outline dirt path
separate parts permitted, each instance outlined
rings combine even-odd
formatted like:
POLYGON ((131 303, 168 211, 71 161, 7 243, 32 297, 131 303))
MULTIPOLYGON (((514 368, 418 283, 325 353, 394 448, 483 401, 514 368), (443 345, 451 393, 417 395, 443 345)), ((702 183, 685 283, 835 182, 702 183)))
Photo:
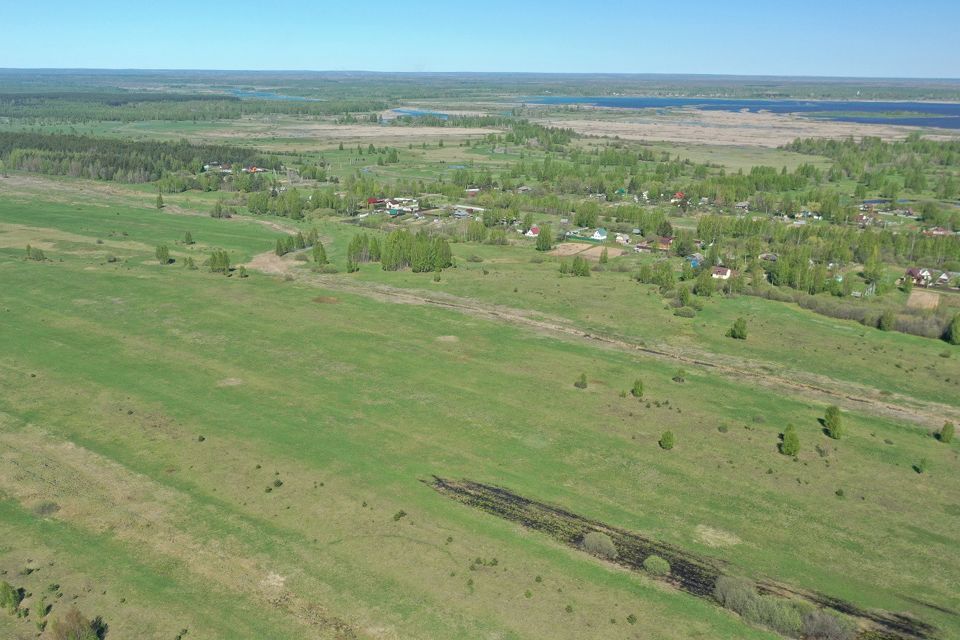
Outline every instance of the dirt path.
POLYGON ((532 311, 506 307, 443 293, 403 289, 375 283, 362 282, 338 276, 307 273, 294 268, 294 263, 270 253, 259 254, 246 267, 273 275, 288 276, 331 290, 344 291, 391 303, 436 306, 493 321, 505 322, 554 336, 582 341, 600 347, 642 354, 690 367, 697 367, 739 382, 747 381, 753 385, 821 404, 836 404, 842 408, 931 428, 939 428, 945 420, 960 421, 960 409, 946 404, 919 400, 902 394, 881 396, 878 389, 809 372, 790 370, 773 363, 710 353, 688 348, 679 349, 668 345, 648 345, 638 340, 586 331, 567 319, 532 311))

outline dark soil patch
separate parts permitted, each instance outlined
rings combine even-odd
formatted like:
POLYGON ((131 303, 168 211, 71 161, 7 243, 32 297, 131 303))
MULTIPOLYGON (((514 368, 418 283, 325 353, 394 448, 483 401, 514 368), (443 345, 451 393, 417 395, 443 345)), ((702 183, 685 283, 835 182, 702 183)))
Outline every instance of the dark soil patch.
MULTIPOLYGON (((459 502, 543 533, 563 544, 582 550, 582 542, 585 535, 595 531, 608 535, 617 547, 618 555, 612 562, 634 571, 644 572, 642 563, 650 555, 660 556, 670 563, 671 573, 667 581, 685 592, 711 600, 717 578, 724 574, 719 561, 698 556, 671 545, 653 540, 638 534, 577 515, 561 508, 524 498, 500 487, 467 481, 455 481, 435 477, 428 484, 440 493, 459 502)), ((763 592, 803 600, 857 619, 868 630, 861 633, 861 639, 880 640, 898 640, 936 637, 936 628, 922 621, 900 614, 881 611, 868 611, 849 602, 820 593, 806 591, 770 581, 762 581, 757 586, 763 592)))
POLYGON ((312 299, 313 302, 321 304, 338 304, 339 300, 335 297, 327 296, 319 296, 312 299))

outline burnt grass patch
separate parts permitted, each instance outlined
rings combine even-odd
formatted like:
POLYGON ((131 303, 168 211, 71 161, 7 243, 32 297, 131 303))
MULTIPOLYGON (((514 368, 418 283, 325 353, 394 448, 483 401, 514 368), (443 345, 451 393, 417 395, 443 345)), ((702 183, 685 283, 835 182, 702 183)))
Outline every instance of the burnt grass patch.
MULTIPOLYGON (((639 534, 578 515, 559 507, 526 498, 499 487, 465 480, 455 481, 434 476, 427 484, 448 498, 542 533, 565 545, 581 550, 584 536, 592 532, 600 532, 610 537, 617 549, 617 557, 609 561, 636 572, 644 572, 643 561, 652 554, 667 559, 671 568, 669 577, 663 579, 682 591, 713 601, 713 592, 718 578, 724 574, 722 562, 696 555, 669 544, 650 539, 639 534)), ((761 592, 802 600, 816 606, 842 613, 856 620, 861 628, 860 639, 881 640, 922 639, 936 637, 936 627, 906 615, 881 611, 866 610, 849 602, 820 593, 807 591, 770 581, 761 581, 757 586, 761 592)))

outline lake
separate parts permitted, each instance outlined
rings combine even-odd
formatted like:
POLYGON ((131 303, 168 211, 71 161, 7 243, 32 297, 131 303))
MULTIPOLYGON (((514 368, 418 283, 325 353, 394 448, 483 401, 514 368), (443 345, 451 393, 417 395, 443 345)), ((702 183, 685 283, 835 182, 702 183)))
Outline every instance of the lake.
POLYGON ((800 114, 811 117, 843 122, 874 124, 882 124, 960 129, 960 103, 796 100, 696 98, 678 97, 645 97, 641 96, 577 97, 552 96, 526 99, 526 103, 550 105, 575 105, 579 104, 603 107, 629 109, 657 109, 692 108, 706 111, 749 112, 768 112, 780 114, 800 114))

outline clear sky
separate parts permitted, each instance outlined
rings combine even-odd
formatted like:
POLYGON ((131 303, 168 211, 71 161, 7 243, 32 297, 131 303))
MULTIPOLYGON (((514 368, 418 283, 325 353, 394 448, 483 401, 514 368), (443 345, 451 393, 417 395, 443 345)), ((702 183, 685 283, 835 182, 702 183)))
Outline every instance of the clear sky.
POLYGON ((606 0, 490 1, 423 0, 403 2, 375 0, 328 2, 321 0, 167 0, 159 3, 128 0, 0 0, 0 67, 433 71, 621 72, 960 78, 960 0, 849 0, 767 1, 675 0, 660 2, 606 0))

